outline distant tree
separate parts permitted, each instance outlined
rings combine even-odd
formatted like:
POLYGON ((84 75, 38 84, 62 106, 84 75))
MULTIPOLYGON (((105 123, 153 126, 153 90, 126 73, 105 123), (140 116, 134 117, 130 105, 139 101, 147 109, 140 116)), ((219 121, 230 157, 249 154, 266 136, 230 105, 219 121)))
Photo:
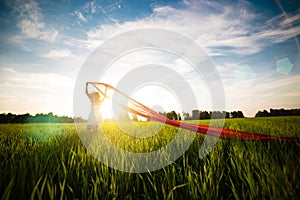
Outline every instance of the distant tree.
POLYGON ((133 121, 137 122, 138 120, 137 116, 138 115, 134 114, 132 116, 132 121, 133 121))
POLYGON ((290 113, 292 117, 293 116, 300 115, 300 109, 292 109, 290 113))
POLYGON ((177 119, 181 121, 182 119, 180 113, 177 114, 177 119))
POLYGON ((55 122, 55 117, 52 112, 51 112, 47 114, 45 118, 46 120, 46 122, 51 122, 49 123, 53 122, 51 123, 55 122))
POLYGON ((173 116, 172 112, 168 112, 166 115, 167 118, 173 120, 173 116))
POLYGON ((225 113, 225 118, 230 118, 230 113, 229 112, 225 112, 226 114, 225 113))
POLYGON ((191 118, 189 113, 187 112, 183 112, 183 116, 184 120, 190 120, 191 118))
POLYGON ((237 112, 236 111, 232 111, 234 112, 231 112, 231 118, 237 118, 238 116, 237 112))
POLYGON ((198 110, 193 110, 192 113, 192 119, 195 120, 199 120, 200 116, 200 111, 198 110))
POLYGON ((210 119, 211 117, 210 113, 209 113, 206 111, 201 111, 200 114, 200 119, 210 119))
POLYGON ((231 118, 244 118, 243 112, 241 111, 234 111, 229 114, 231 114, 231 118))
POLYGON ((13 113, 8 113, 7 116, 7 123, 16 123, 14 121, 15 115, 11 114, 13 113))
POLYGON ((4 113, 0 114, 0 123, 7 123, 5 122, 6 118, 6 117, 4 113))
POLYGON ((255 117, 262 117, 262 111, 259 110, 255 115, 255 117))
POLYGON ((264 110, 262 111, 258 111, 255 116, 256 117, 265 117, 270 116, 270 113, 268 111, 264 110))
POLYGON ((159 112, 159 114, 165 116, 166 118, 167 114, 166 112, 165 112, 159 112))
POLYGON ((177 113, 174 111, 171 112, 174 120, 178 120, 177 113))
POLYGON ((81 117, 75 117, 74 120, 74 122, 78 123, 82 123, 87 121, 81 117))
POLYGON ((214 112, 211 112, 211 118, 214 119, 220 119, 225 118, 226 114, 225 112, 216 111, 212 111, 214 112))
POLYGON ((289 114, 292 116, 299 116, 300 114, 300 109, 291 109, 289 114))
POLYGON ((270 116, 278 116, 278 111, 274 109, 270 109, 270 116))
POLYGON ((241 111, 237 111, 237 117, 240 118, 244 118, 243 112, 241 111))
MULTIPOLYGON (((0 114, 0 123, 69 123, 74 122, 74 119, 70 117, 66 116, 61 116, 53 115, 53 113, 51 112, 47 114, 45 114, 39 113, 34 116, 30 115, 29 113, 23 114, 18 115, 9 113, 7 114, 3 114, 5 113, 0 114)), ((80 117, 81 121, 85 121, 85 120, 81 118, 80 117)), ((80 118, 76 119, 79 120, 79 119, 80 118)))
POLYGON ((267 110, 259 111, 257 112, 255 116, 255 117, 259 117, 276 116, 300 116, 300 109, 287 109, 287 110, 282 108, 280 109, 270 109, 270 112, 266 111, 267 110))
POLYGON ((169 119, 174 120, 178 120, 178 116, 176 112, 175 111, 171 111, 171 112, 166 113, 166 117, 169 119))

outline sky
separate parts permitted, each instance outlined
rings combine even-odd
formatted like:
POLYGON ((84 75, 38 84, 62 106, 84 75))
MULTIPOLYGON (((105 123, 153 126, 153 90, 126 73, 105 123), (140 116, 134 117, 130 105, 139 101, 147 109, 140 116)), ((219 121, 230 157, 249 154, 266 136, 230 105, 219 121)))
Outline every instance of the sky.
MULTIPOLYGON (((228 1, 187 0, 171 1, 122 0, 114 1, 72 1, 66 0, 62 1, 6 0, 0 2, 0 113, 46 113, 51 112, 55 114, 73 116, 73 100, 74 86, 80 70, 89 56, 96 48, 107 40, 124 32, 147 28, 158 28, 177 32, 189 38, 203 48, 215 66, 221 78, 225 96, 225 111, 242 110, 247 117, 253 117, 258 110, 274 108, 300 108, 300 3, 296 0, 284 0, 246 1, 242 0, 228 1)), ((145 50, 126 55, 114 63, 119 74, 109 73, 109 79, 112 85, 116 83, 123 73, 128 73, 128 66, 150 62, 157 59, 160 64, 176 68, 181 72, 188 68, 185 62, 172 56, 145 50)), ((181 107, 176 104, 176 95, 157 86, 151 87, 146 86, 141 90, 131 95, 151 106, 162 106, 166 112, 173 108, 180 113, 181 107)), ((210 91, 205 88, 196 95, 201 105, 198 109, 203 110, 211 110, 211 104, 209 98, 210 91)), ((190 74, 190 80, 197 79, 196 75, 190 74)), ((191 112, 192 108, 183 111, 191 112)))

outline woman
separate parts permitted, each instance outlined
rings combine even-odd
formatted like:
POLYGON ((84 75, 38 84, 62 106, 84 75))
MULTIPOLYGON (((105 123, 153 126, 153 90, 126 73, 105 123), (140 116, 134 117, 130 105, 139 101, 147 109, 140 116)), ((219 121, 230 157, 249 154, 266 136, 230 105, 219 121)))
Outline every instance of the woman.
POLYGON ((98 92, 89 93, 88 90, 88 83, 86 83, 86 87, 85 92, 87 96, 88 96, 91 102, 91 109, 87 122, 87 130, 93 129, 96 133, 98 130, 98 125, 103 121, 102 116, 100 112, 100 108, 105 98, 104 94, 101 98, 100 95, 98 92))

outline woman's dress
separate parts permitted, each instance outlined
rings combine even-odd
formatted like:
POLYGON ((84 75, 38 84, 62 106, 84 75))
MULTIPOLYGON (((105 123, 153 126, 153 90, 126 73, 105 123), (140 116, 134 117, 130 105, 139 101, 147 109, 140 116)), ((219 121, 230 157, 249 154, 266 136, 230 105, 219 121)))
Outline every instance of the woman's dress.
POLYGON ((92 101, 91 104, 91 111, 88 118, 87 123, 87 125, 93 125, 91 126, 98 125, 103 121, 102 116, 100 110, 100 109, 102 102, 100 101, 92 101))

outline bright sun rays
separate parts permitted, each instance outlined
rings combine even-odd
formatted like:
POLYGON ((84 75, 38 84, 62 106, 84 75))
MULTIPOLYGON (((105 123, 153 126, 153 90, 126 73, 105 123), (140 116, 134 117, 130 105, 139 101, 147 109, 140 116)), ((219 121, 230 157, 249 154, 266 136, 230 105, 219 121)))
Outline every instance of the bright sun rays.
POLYGON ((103 102, 102 107, 101 105, 100 111, 102 115, 103 119, 113 118, 112 117, 112 105, 111 100, 107 99, 106 98, 103 102))

